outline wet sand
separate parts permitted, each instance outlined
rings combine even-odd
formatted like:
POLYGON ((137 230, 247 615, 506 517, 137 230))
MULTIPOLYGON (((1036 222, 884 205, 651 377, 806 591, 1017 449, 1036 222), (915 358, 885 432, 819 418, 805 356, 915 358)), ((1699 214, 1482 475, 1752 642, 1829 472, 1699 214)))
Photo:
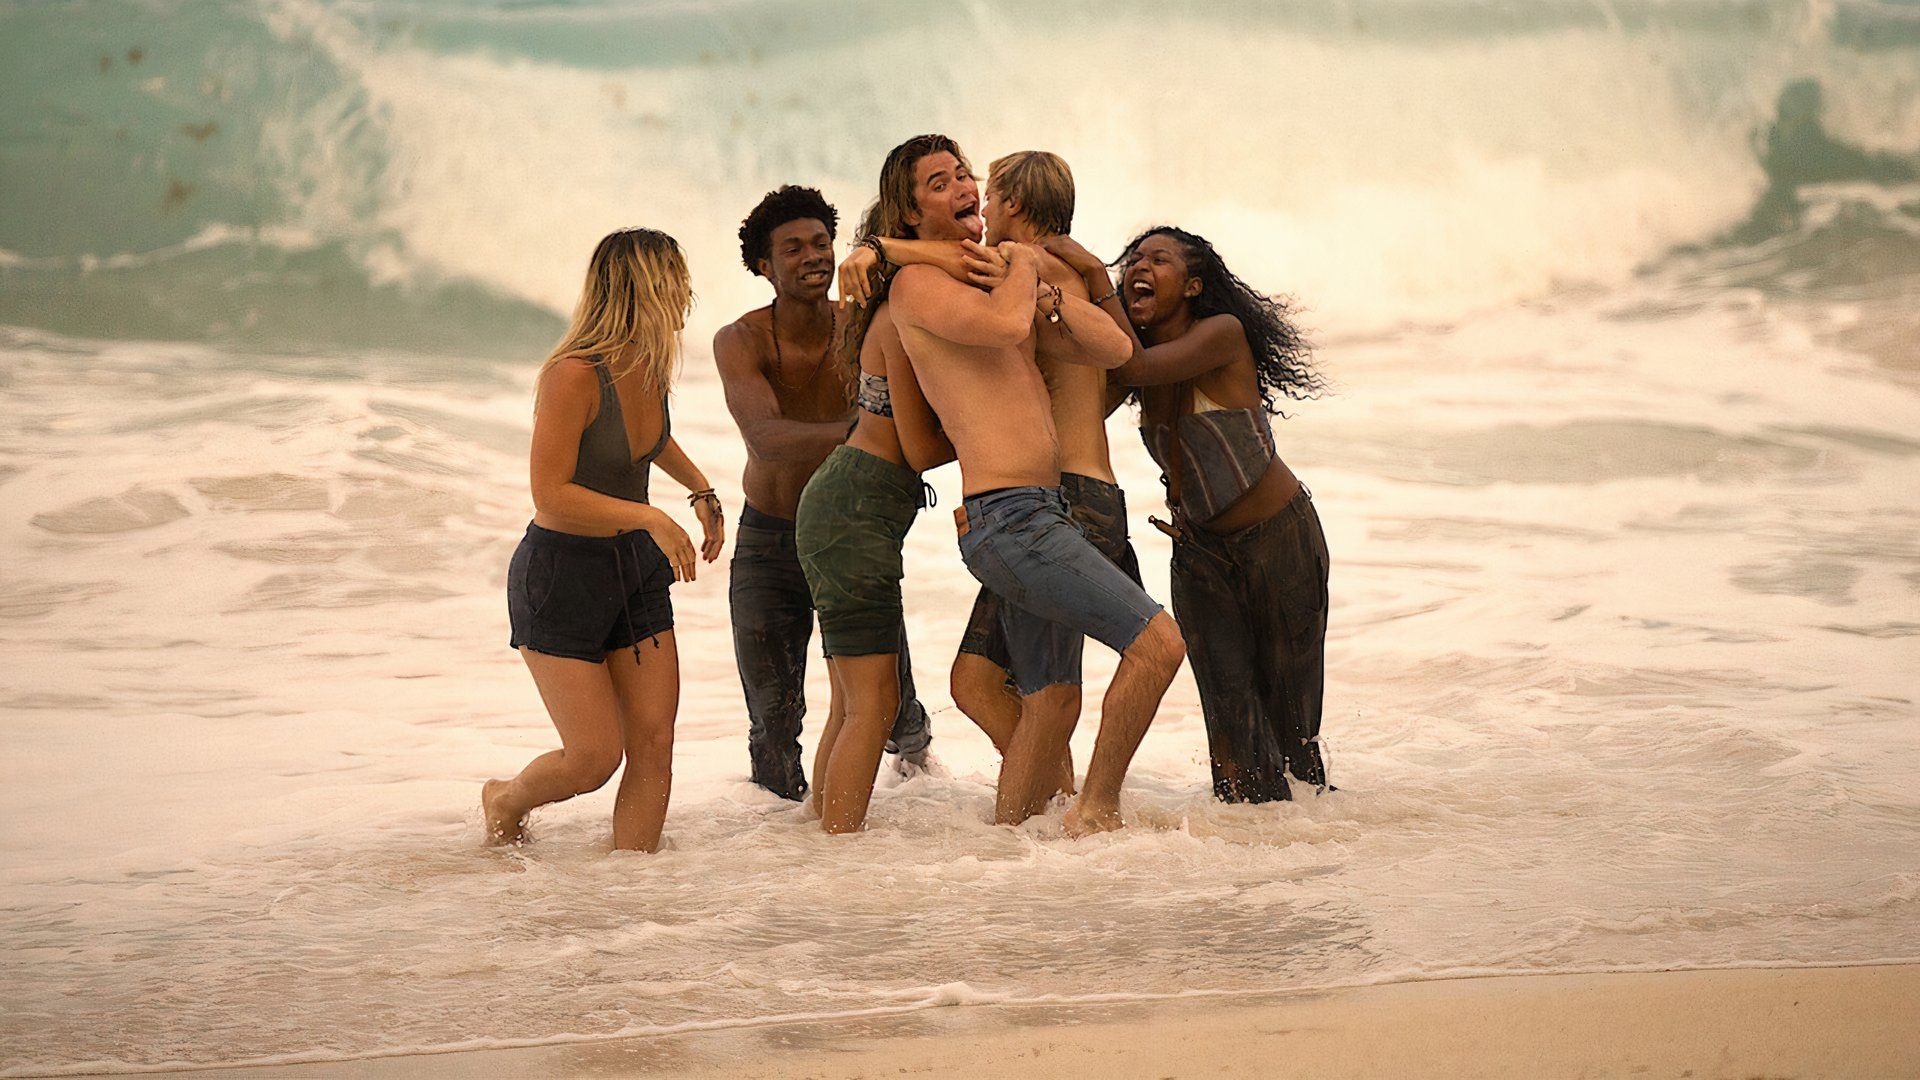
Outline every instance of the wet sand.
POLYGON ((1324 992, 1202 998, 1096 1006, 986 1006, 932 1009, 901 1015, 779 1024, 584 1043, 187 1074, 205 1077, 745 1076, 791 1078, 934 1076, 1261 1077, 1298 1074, 1317 1077, 1887 1077, 1920 1075, 1920 964, 1863 967, 1497 977, 1406 983, 1324 992))

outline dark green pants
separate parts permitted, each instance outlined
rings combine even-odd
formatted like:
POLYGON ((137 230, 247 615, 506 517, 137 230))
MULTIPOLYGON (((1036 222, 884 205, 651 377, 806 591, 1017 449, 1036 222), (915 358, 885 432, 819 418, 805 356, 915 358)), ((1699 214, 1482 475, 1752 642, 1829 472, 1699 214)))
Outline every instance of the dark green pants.
POLYGON ((903 572, 902 545, 924 496, 917 472, 845 445, 830 453, 803 490, 796 514, 796 548, 819 621, 824 650, 829 657, 886 654, 899 652, 903 614, 900 583, 903 572))
MULTIPOLYGON (((736 660, 750 718, 749 745, 752 781, 784 797, 797 800, 808 794, 799 740, 806 712, 805 683, 806 655, 815 617, 811 597, 795 548, 795 523, 766 515, 747 505, 736 532, 730 576, 730 606, 736 660)), ((928 713, 917 698, 903 627, 899 647, 900 703, 888 750, 909 755, 925 750, 931 739, 928 713)))

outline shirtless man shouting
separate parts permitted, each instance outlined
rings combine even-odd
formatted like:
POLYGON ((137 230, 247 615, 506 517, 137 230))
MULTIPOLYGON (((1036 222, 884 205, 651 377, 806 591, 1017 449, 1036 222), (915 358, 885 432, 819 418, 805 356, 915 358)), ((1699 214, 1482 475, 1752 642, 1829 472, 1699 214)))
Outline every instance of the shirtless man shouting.
MULTIPOLYGON (((1119 796, 1125 772, 1185 652, 1173 618, 1093 545, 1069 518, 1061 487, 1061 454, 1047 388, 1036 354, 1111 369, 1131 356, 1131 345, 1099 308, 1039 280, 1037 253, 1025 244, 1008 244, 1006 276, 986 293, 930 265, 900 268, 890 285, 893 317, 917 380, 955 448, 962 472, 964 504, 956 513, 962 555, 973 575, 1006 602, 1002 627, 1027 706, 1005 752, 996 801, 996 820, 1011 824, 1028 817, 1053 789, 1076 717, 1078 683, 1032 685, 1046 666, 1021 659, 1068 655, 1081 636, 1093 636, 1122 655, 1105 698, 1101 725, 1086 779, 1065 824, 1073 836, 1122 827, 1119 796)), ((943 136, 921 136, 894 149, 882 171, 881 199, 903 193, 912 202, 903 219, 919 240, 979 240, 985 235, 978 186, 957 145, 943 136)))
MULTIPOLYGON (((1040 350, 1036 356, 1047 391, 1059 447, 1060 483, 1071 516, 1097 548, 1138 584, 1141 580, 1137 557, 1128 539, 1125 499, 1112 470, 1104 421, 1117 400, 1103 368, 1057 357, 1054 350, 1040 350)), ((1081 637, 1054 642, 1069 650, 1063 655, 1024 656, 1016 666, 1003 631, 1003 599, 983 586, 967 624, 952 671, 952 695, 957 706, 989 735, 997 750, 1006 753, 1019 722, 1024 696, 1053 685, 1073 686, 1065 706, 1078 716, 1081 637)), ((1035 245, 1070 233, 1075 201, 1075 184, 1067 163, 1054 153, 1019 150, 992 162, 985 189, 985 241, 992 248, 1007 241, 1035 245)), ((891 263, 910 264, 926 262, 965 277, 967 241, 891 240, 854 248, 839 271, 843 294, 858 294, 879 249, 891 263)), ((1038 252, 1040 281, 1060 287, 1065 295, 1098 303, 1114 294, 1093 299, 1082 276, 1062 260, 1043 250, 1038 252)), ((1056 791, 1072 795, 1074 778, 1070 758, 1062 756, 1058 783, 1042 794, 1042 802, 1056 791)))
MULTIPOLYGON (((807 649, 813 626, 813 603, 795 551, 794 516, 800 493, 825 457, 846 438, 854 413, 846 372, 831 359, 836 327, 835 307, 826 299, 832 279, 837 211, 814 189, 788 185, 768 194, 743 222, 739 232, 745 266, 774 285, 774 300, 719 330, 713 350, 729 408, 749 451, 743 481, 746 502, 735 543, 729 594, 737 665, 750 716, 749 746, 752 781, 787 799, 801 800, 808 792, 798 741, 806 708, 804 689, 807 649)), ((928 715, 915 694, 903 632, 899 654, 900 704, 888 749, 907 765, 924 766, 930 738, 928 715)))

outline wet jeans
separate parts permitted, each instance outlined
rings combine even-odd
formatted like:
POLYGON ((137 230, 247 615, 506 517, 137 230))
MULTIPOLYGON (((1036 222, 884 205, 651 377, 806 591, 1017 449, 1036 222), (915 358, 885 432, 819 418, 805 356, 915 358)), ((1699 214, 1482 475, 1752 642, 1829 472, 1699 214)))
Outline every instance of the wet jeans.
POLYGON ((1328 612, 1329 557, 1324 535, 1309 494, 1303 488, 1286 507, 1267 520, 1237 533, 1218 537, 1188 524, 1174 543, 1171 582, 1174 613, 1184 635, 1202 703, 1216 796, 1228 802, 1263 802, 1291 798, 1287 775, 1319 788, 1328 782, 1318 739, 1321 723, 1325 637, 1328 612))
MULTIPOLYGON (((809 590, 796 554, 793 524, 747 507, 736 535, 729 594, 736 660, 750 717, 749 747, 752 781, 787 799, 800 800, 808 793, 799 740, 806 709, 804 690, 807 648, 813 631, 814 614, 809 590)), ((907 754, 919 753, 931 742, 928 715, 916 696, 903 626, 899 652, 901 703, 888 749, 907 754)))
POLYGON ((969 495, 956 515, 962 559, 978 581, 1004 599, 1001 619, 1016 688, 1024 697, 1052 685, 1080 683, 1082 636, 1092 637, 1123 655, 1162 608, 1071 519, 1062 487, 1020 486, 969 495))

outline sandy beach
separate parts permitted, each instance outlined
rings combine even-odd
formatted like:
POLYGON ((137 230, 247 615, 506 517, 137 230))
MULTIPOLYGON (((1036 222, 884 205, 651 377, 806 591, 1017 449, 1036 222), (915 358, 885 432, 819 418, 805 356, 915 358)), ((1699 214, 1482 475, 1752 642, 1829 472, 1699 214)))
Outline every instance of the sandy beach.
POLYGON ((197 1077, 749 1076, 787 1078, 869 1078, 901 1076, 1312 1077, 1895 1077, 1920 1075, 1920 964, 1839 968, 1737 970, 1456 979, 1317 992, 1215 997, 1095 1006, 991 1006, 925 1010, 901 1015, 773 1025, 562 1045, 184 1074, 197 1077))

